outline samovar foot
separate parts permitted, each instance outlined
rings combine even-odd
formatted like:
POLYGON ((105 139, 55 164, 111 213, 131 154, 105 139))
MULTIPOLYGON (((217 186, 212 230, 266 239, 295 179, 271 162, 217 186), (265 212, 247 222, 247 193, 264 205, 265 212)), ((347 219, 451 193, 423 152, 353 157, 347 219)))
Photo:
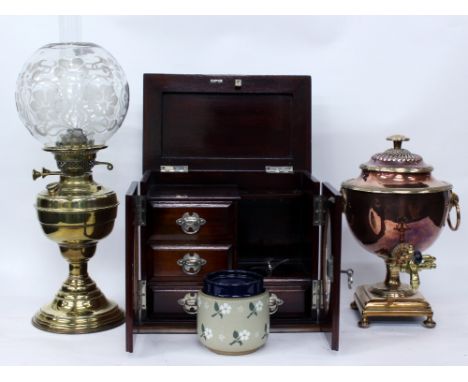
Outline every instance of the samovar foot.
POLYGON ((424 322, 423 320, 423 324, 426 328, 430 328, 431 329, 435 327, 436 326, 436 322, 433 320, 432 315, 428 315, 426 320, 424 322))
POLYGON ((350 308, 354 310, 358 310, 358 309, 357 305, 355 301, 352 301, 350 304, 350 308))
POLYGON ((368 317, 365 316, 364 315, 358 323, 358 326, 365 329, 369 327, 369 321, 368 317))

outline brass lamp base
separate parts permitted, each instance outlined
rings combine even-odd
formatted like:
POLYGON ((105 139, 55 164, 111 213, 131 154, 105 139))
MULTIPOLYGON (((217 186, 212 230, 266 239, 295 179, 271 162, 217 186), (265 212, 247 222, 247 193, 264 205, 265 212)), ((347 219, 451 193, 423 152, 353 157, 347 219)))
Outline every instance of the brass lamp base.
POLYGON ((115 193, 94 182, 91 173, 92 167, 100 162, 95 161, 97 151, 103 148, 102 146, 79 146, 68 148, 58 147, 46 149, 54 154, 61 172, 52 172, 45 169, 41 172, 34 172, 33 178, 43 177, 53 174, 60 175, 60 181, 49 184, 46 189, 38 195, 36 207, 41 226, 45 234, 59 245, 61 254, 69 262, 69 274, 52 303, 43 307, 32 319, 33 325, 40 329, 56 333, 75 334, 102 331, 124 323, 124 314, 115 303, 108 301, 92 279, 88 276, 87 263, 94 255, 98 241, 107 236, 112 230, 116 216, 118 201, 115 193))
POLYGON ((33 317, 32 322, 34 326, 42 330, 56 333, 69 334, 75 334, 88 333, 106 330, 118 326, 124 322, 124 314, 115 303, 108 300, 88 275, 86 269, 86 263, 79 264, 70 264, 70 274, 55 297, 52 303, 45 306, 33 317))
POLYGON ((55 300, 54 302, 41 308, 41 310, 32 318, 32 324, 39 329, 50 332, 64 334, 78 334, 91 333, 110 329, 121 325, 124 321, 123 313, 116 304, 110 301, 105 301, 108 303, 100 309, 86 312, 75 315, 73 313, 66 311, 60 309, 55 300))
MULTIPOLYGON (((427 328, 433 328, 437 325, 433 320, 433 312, 430 305, 419 292, 415 292, 412 296, 404 297, 390 297, 392 296, 382 297, 372 293, 376 286, 368 285, 358 286, 354 295, 355 299, 351 304, 351 308, 358 310, 361 315, 361 319, 358 323, 359 327, 364 328, 369 328, 369 317, 426 317, 422 324, 427 328)), ((410 287, 404 284, 401 286, 405 289, 410 287)))

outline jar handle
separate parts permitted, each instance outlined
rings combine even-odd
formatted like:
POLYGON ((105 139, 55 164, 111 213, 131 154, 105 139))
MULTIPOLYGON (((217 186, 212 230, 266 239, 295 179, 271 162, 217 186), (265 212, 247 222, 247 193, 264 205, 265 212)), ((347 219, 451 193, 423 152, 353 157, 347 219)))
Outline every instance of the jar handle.
POLYGON ((447 222, 449 226, 452 231, 457 231, 460 225, 461 219, 461 215, 458 195, 455 193, 453 191, 451 196, 450 203, 450 207, 447 216, 447 222), (451 221, 450 215, 452 208, 456 208, 456 218, 457 218, 455 226, 454 227, 451 221))
POLYGON ((280 306, 284 304, 284 301, 280 298, 274 293, 270 293, 269 300, 269 311, 270 315, 272 315, 274 314, 278 311, 279 307, 280 306))
POLYGON ((189 293, 185 294, 183 298, 182 298, 177 301, 179 305, 181 305, 185 313, 192 315, 194 315, 198 313, 198 293, 196 292, 192 292, 194 293, 189 293))

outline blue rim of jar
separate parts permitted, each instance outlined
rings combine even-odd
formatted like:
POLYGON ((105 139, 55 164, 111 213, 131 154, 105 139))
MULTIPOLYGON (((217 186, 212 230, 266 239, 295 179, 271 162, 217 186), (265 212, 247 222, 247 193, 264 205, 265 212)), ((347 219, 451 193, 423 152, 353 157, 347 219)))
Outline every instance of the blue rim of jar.
POLYGON ((211 272, 205 276, 202 292, 207 295, 223 298, 236 298, 249 297, 261 294, 265 292, 262 275, 255 272, 242 270, 225 270, 221 271, 211 272))

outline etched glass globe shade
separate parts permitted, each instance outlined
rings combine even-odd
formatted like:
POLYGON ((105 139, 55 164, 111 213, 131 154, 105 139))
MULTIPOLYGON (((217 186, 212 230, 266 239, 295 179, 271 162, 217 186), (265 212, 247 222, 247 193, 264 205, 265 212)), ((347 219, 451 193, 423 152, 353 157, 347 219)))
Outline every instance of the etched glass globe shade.
POLYGON ((20 118, 32 135, 47 147, 62 146, 102 146, 120 127, 127 113, 129 101, 129 88, 124 71, 112 55, 100 46, 90 43, 57 43, 43 46, 27 61, 17 80, 16 103, 20 118))

